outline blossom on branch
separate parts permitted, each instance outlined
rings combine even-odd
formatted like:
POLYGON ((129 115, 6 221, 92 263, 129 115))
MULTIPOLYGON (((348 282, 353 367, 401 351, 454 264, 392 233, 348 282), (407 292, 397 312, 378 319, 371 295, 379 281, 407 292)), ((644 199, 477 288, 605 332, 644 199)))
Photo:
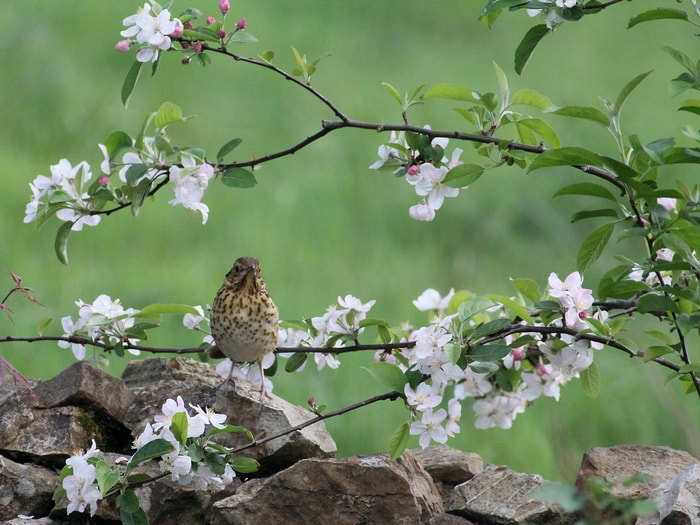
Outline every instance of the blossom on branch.
MULTIPOLYGON (((134 42, 140 46, 137 55, 137 62, 157 62, 160 51, 170 49, 171 45, 170 36, 182 33, 183 26, 179 19, 171 17, 171 13, 152 0, 149 5, 147 1, 136 13, 124 19, 122 24, 128 28, 119 33, 124 37, 130 39, 127 43, 134 42)), ((125 46, 123 41, 118 44, 117 50, 122 51, 125 46)))

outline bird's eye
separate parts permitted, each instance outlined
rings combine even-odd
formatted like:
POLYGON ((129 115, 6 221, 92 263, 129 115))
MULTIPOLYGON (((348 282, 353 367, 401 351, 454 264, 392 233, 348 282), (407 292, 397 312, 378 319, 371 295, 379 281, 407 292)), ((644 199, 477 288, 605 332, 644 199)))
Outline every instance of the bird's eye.
POLYGON ((234 271, 235 273, 239 273, 243 270, 242 269, 239 265, 235 265, 234 267, 234 271))

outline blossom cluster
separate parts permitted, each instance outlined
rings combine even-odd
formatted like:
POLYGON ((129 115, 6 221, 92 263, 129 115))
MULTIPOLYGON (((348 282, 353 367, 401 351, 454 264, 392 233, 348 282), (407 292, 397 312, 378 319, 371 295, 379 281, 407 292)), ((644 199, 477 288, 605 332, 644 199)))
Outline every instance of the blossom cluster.
POLYGON ((56 216, 63 221, 72 222, 72 230, 81 231, 84 225, 95 226, 100 222, 100 216, 93 214, 95 209, 86 190, 87 184, 92 179, 91 165, 83 161, 74 166, 66 159, 61 159, 58 164, 50 166, 50 176, 39 175, 29 184, 32 195, 30 200, 25 209, 24 223, 30 223, 42 219, 55 211, 56 216))
POLYGON ((128 50, 133 45, 138 45, 137 58, 138 62, 157 62, 160 51, 171 49, 171 37, 181 36, 184 30, 182 22, 177 18, 172 18, 170 12, 152 0, 137 9, 137 13, 124 19, 122 24, 128 28, 121 32, 121 36, 128 38, 117 43, 116 49, 123 52, 128 50))
POLYGON ((156 146, 169 141, 162 128, 158 137, 148 136, 142 138, 138 150, 132 140, 128 138, 128 149, 118 161, 103 144, 97 144, 103 155, 100 165, 101 176, 94 182, 90 182, 92 178, 92 167, 84 160, 74 166, 65 158, 50 167, 51 176, 38 175, 30 184, 31 197, 25 211, 24 223, 36 222, 40 224, 53 213, 63 221, 72 222, 71 230, 80 231, 84 225, 94 226, 100 223, 100 209, 109 201, 122 205, 136 205, 160 182, 167 176, 172 185, 174 196, 168 203, 174 206, 181 205, 187 209, 201 213, 203 224, 207 222, 209 208, 201 202, 209 183, 216 175, 214 167, 204 161, 200 152, 180 151, 177 158, 170 158, 171 150, 156 146), (162 167, 169 164, 169 168, 164 172, 162 167))
MULTIPOLYGON (((289 328, 280 330, 279 347, 341 347, 347 344, 357 344, 359 336, 366 330, 362 325, 362 321, 366 319, 367 314, 377 301, 373 300, 364 303, 359 299, 351 295, 337 298, 338 304, 329 306, 323 315, 307 320, 307 329, 289 328)), ((313 353, 314 358, 318 371, 327 366, 334 369, 339 368, 340 362, 336 356, 331 353, 313 353)), ((303 369, 303 364, 298 370, 303 369)))
POLYGON ((561 16, 561 10, 573 8, 579 3, 578 0, 543 0, 537 3, 541 5, 537 8, 531 8, 526 10, 529 16, 533 17, 538 16, 543 16, 545 20, 545 23, 549 29, 553 29, 558 25, 564 22, 566 19, 561 16))
POLYGON ((235 472, 230 465, 226 464, 221 472, 215 472, 203 461, 194 461, 190 455, 192 440, 204 437, 206 441, 198 446, 206 448, 210 442, 206 440, 207 427, 212 427, 220 430, 225 428, 226 416, 212 411, 208 408, 204 409, 197 405, 189 404, 193 412, 189 412, 181 396, 177 396, 176 400, 168 399, 162 406, 162 413, 154 417, 154 422, 147 424, 143 431, 136 439, 134 445, 137 450, 155 439, 164 439, 171 444, 172 450, 163 456, 159 462, 159 466, 162 472, 170 474, 171 479, 181 485, 187 485, 192 484, 196 490, 204 490, 210 487, 219 490, 232 482, 235 476, 235 472), (173 418, 181 412, 186 417, 187 439, 184 443, 176 437, 173 431, 173 418))
POLYGON ((460 188, 447 185, 445 180, 449 170, 463 163, 459 160, 462 150, 456 147, 449 159, 442 154, 450 141, 446 138, 435 138, 429 144, 430 152, 418 150, 410 147, 408 143, 404 132, 392 132, 388 143, 380 145, 378 149, 379 159, 368 168, 378 170, 388 170, 397 175, 403 175, 406 181, 413 187, 415 192, 421 199, 419 203, 409 208, 410 217, 419 221, 432 221, 435 217, 435 212, 440 209, 446 198, 457 197, 460 188))
MULTIPOLYGON (((416 343, 412 348, 402 351, 388 359, 384 352, 377 352, 377 358, 395 363, 404 371, 418 371, 425 379, 416 385, 406 384, 404 391, 406 401, 415 415, 409 430, 410 434, 419 436, 419 446, 426 447, 432 442, 443 443, 460 431, 461 402, 470 397, 477 428, 499 427, 506 429, 511 427, 518 414, 524 412, 529 403, 544 395, 558 400, 561 386, 588 368, 593 363, 593 350, 601 345, 563 334, 544 340, 537 333, 531 334, 529 344, 511 348, 507 355, 495 361, 468 360, 466 367, 461 361, 465 322, 459 313, 445 314, 455 291, 442 298, 434 289, 425 291, 413 304, 419 309, 436 313, 429 325, 412 330, 406 340, 416 343), (506 371, 510 371, 510 384, 505 386, 496 379, 506 371)), ((563 315, 553 324, 581 330, 587 327, 584 321, 590 314, 603 322, 605 316, 599 313, 591 314, 593 300, 591 291, 582 287, 582 277, 575 271, 562 281, 554 273, 549 276, 548 296, 558 300, 563 310, 563 315)), ((473 319, 468 321, 468 325, 476 324, 473 319)), ((506 342, 513 342, 508 336, 506 342)))
MULTIPOLYGON (((135 325, 138 310, 131 308, 125 309, 121 304, 119 299, 112 300, 110 296, 101 293, 92 304, 86 303, 81 300, 75 302, 79 309, 77 320, 73 320, 71 316, 64 316, 61 321, 65 338, 86 338, 92 341, 100 341, 111 344, 124 343, 135 344, 138 340, 132 331, 135 325)), ((81 360, 86 357, 86 345, 79 342, 70 342, 62 339, 58 344, 62 348, 70 347, 75 357, 81 360)), ((139 355, 139 350, 129 349, 130 354, 139 355)))
POLYGON ((93 516, 97 510, 97 504, 103 497, 96 480, 96 470, 94 462, 89 462, 90 458, 96 458, 100 451, 96 446, 93 438, 91 448, 85 452, 70 457, 65 461, 71 472, 62 479, 62 487, 66 492, 66 496, 69 501, 67 508, 67 513, 78 512, 83 512, 89 507, 90 515, 93 516))
POLYGON ((130 458, 121 457, 116 460, 114 467, 110 467, 101 456, 93 439, 91 449, 68 458, 61 473, 62 487, 68 500, 67 513, 90 511, 91 517, 96 513, 98 501, 110 494, 110 490, 117 485, 122 489, 128 484, 127 479, 132 470, 143 462, 138 456, 140 450, 159 439, 158 453, 146 455, 159 457, 159 467, 162 473, 169 474, 171 479, 181 485, 190 485, 196 490, 220 490, 233 481, 236 474, 228 461, 229 456, 225 448, 218 445, 212 446, 209 436, 212 430, 227 432, 226 416, 190 403, 188 410, 181 396, 174 400, 169 398, 162 406, 162 410, 134 441, 135 454, 130 458), (102 469, 103 477, 99 479, 98 469, 102 469), (224 456, 212 461, 212 456, 224 456), (105 472, 114 472, 114 475, 104 475, 105 472), (178 413, 183 416, 176 422, 178 413))

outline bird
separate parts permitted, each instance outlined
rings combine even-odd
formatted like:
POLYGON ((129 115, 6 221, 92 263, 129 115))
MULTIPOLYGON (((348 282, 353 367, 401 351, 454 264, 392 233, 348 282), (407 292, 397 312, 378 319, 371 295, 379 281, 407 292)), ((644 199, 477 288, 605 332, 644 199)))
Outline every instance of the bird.
MULTIPOLYGON (((210 317, 211 334, 215 344, 208 353, 212 357, 228 357, 234 362, 257 362, 260 368, 262 385, 260 390, 261 394, 270 397, 265 388, 262 361, 265 355, 275 350, 277 346, 279 317, 278 310, 268 291, 264 280, 260 273, 260 261, 253 257, 239 257, 228 272, 213 301, 210 317)), ((231 372, 226 381, 231 382, 231 372)))

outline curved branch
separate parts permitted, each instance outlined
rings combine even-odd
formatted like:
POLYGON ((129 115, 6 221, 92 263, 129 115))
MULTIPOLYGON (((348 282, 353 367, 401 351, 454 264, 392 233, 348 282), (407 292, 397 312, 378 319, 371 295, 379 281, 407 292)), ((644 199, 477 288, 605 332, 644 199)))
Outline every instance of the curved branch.
POLYGON ((261 439, 257 439, 250 443, 232 450, 231 455, 263 444, 283 436, 303 429, 309 426, 332 417, 338 416, 374 403, 385 400, 393 401, 399 398, 404 398, 403 394, 396 391, 392 391, 384 394, 378 395, 348 406, 323 414, 292 427, 286 429, 261 439))

